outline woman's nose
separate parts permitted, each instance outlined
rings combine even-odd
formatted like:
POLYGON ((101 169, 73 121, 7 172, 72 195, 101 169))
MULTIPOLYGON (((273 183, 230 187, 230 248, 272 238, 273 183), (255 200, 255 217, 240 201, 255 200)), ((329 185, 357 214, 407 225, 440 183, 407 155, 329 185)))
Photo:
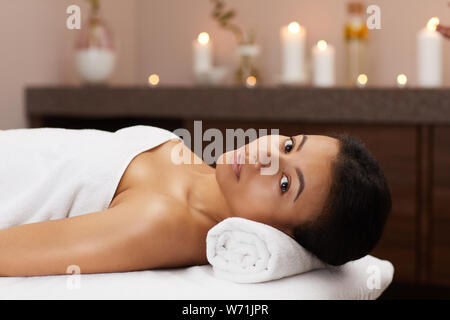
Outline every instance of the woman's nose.
POLYGON ((262 167, 270 167, 273 159, 272 158, 272 152, 271 154, 270 150, 265 150, 265 151, 258 153, 257 162, 256 160, 256 165, 258 169, 262 167))

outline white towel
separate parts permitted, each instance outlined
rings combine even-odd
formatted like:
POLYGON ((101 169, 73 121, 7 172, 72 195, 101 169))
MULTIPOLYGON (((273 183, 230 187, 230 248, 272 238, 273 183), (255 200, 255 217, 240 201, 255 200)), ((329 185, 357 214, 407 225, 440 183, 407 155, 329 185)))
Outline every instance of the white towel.
POLYGON ((137 125, 110 132, 93 129, 84 129, 44 128, 0 130, 0 229, 23 224, 71 217, 97 211, 106 210, 110 204, 121 178, 127 167, 135 156, 142 152, 149 150, 171 139, 180 139, 170 131, 150 126, 137 125))
POLYGON ((327 266, 306 250, 288 235, 277 229, 265 224, 238 217, 232 217, 224 220, 209 230, 206 240, 207 244, 207 259, 213 267, 215 276, 235 282, 242 283, 252 283, 263 282, 282 278, 327 266))

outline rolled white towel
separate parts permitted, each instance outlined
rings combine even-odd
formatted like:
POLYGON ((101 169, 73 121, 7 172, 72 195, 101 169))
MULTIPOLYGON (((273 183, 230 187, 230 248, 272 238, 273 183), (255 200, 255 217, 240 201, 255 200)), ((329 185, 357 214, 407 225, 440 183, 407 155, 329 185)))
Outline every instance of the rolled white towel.
POLYGON ((289 236, 281 231, 268 225, 239 217, 232 217, 222 221, 209 230, 206 240, 207 248, 207 259, 212 266, 215 276, 235 282, 242 283, 255 283, 278 279, 320 268, 327 266, 310 253, 289 236))

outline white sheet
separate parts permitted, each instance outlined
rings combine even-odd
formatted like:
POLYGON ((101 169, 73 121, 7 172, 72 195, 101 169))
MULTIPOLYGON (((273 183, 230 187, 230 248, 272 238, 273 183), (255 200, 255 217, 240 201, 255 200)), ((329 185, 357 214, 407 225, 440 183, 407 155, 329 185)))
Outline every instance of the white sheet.
POLYGON ((0 299, 151 299, 223 300, 227 299, 244 300, 257 300, 261 299, 274 300, 349 299, 377 299, 392 281, 394 269, 390 262, 369 255, 361 259, 346 264, 336 269, 321 269, 273 281, 254 284, 239 284, 216 278, 213 274, 212 267, 208 265, 186 268, 119 273, 28 277, 0 277, 0 299), (76 288, 78 282, 80 287, 76 288))

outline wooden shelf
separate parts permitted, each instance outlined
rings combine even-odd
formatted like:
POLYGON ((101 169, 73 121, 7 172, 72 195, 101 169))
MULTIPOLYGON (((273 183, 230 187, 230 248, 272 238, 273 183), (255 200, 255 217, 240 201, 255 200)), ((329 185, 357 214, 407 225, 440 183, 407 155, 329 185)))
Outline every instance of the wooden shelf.
POLYGON ((87 117, 147 117, 216 120, 241 120, 291 122, 298 121, 314 123, 362 123, 385 124, 450 124, 450 89, 423 89, 367 88, 363 89, 353 88, 328 88, 324 89, 307 87, 266 87, 250 89, 238 87, 117 87, 100 86, 100 87, 32 87, 26 89, 26 109, 29 116, 58 116, 87 117))

